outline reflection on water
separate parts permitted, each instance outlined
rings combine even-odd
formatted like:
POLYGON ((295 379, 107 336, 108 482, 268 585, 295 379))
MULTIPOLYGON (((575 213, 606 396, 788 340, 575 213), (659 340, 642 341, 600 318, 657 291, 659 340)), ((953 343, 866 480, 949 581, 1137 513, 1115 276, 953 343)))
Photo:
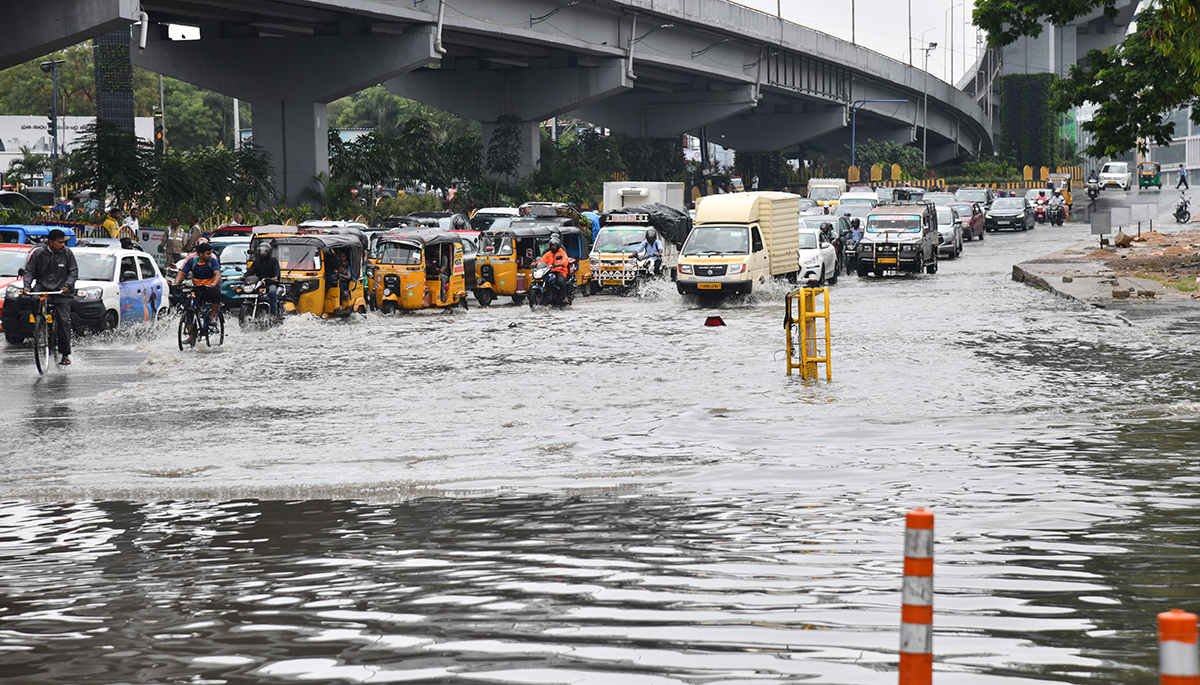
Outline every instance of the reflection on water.
POLYGON ((783 375, 782 286, 720 306, 727 328, 704 328, 709 309, 660 283, 634 298, 580 298, 569 311, 507 307, 329 323, 295 318, 268 332, 230 335, 224 348, 178 352, 168 330, 81 344, 69 373, 37 379, 23 349, 0 353, 0 373, 13 398, 0 409, 0 444, 21 446, 0 458, 0 641, 5 677, 20 683, 213 682, 417 682, 598 683, 895 682, 903 510, 921 504, 938 515, 936 646, 940 683, 1154 682, 1154 613, 1196 596, 1194 552, 1197 388, 1195 321, 1126 321, 1007 281, 1012 263, 1057 249, 1079 226, 989 237, 930 277, 843 280, 833 290, 834 382, 808 383, 783 375))

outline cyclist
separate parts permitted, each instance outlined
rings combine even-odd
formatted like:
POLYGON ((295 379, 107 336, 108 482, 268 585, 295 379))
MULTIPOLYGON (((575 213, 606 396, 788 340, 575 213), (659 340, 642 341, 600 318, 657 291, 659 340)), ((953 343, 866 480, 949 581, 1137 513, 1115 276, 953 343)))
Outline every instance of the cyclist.
POLYGON ((70 298, 62 296, 72 294, 78 275, 78 269, 74 255, 66 245, 67 240, 64 231, 53 228, 48 234, 48 241, 31 252, 25 268, 22 294, 32 291, 36 282, 37 291, 61 293, 61 295, 50 299, 57 335, 57 341, 61 365, 71 365, 71 319, 70 298))
MULTIPOLYGON (((197 301, 201 303, 210 303, 210 321, 215 323, 219 319, 221 268, 219 261, 212 254, 212 245, 206 241, 196 246, 196 256, 189 258, 180 270, 176 278, 176 285, 181 284, 185 277, 190 275, 193 280, 197 301)), ((194 331, 189 333, 194 336, 194 331)))

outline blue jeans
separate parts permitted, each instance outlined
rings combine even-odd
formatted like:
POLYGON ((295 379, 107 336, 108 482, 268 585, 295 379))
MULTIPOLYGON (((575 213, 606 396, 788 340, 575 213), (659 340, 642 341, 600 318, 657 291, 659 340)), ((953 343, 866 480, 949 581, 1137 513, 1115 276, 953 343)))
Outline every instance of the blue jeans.
POLYGON ((278 299, 278 286, 274 283, 267 283, 267 291, 270 307, 270 311, 273 316, 279 316, 278 299))

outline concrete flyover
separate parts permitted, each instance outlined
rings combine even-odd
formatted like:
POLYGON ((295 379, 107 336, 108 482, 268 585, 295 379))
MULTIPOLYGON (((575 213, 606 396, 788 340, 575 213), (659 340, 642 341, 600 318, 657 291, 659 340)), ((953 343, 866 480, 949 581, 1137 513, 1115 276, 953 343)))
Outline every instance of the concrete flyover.
MULTIPOLYGON (((517 115, 525 122, 525 172, 538 162, 538 123, 563 113, 634 136, 671 136, 706 128, 710 140, 734 149, 803 152, 812 149, 836 150, 850 141, 850 106, 858 100, 906 100, 900 103, 866 103, 857 110, 858 138, 920 141, 923 130, 921 99, 928 78, 928 148, 931 161, 949 160, 961 151, 992 151, 986 117, 971 97, 892 58, 724 0, 252 0, 66 0, 53 3, 31 3, 24 11, 34 23, 40 11, 46 21, 58 16, 60 3, 88 9, 93 28, 66 27, 40 35, 48 47, 101 34, 142 9, 152 24, 146 48, 132 50, 136 65, 254 103, 255 140, 270 150, 277 168, 277 188, 292 203, 317 173, 327 170, 325 103, 379 82, 394 92, 483 123, 485 140, 501 115, 517 115), (192 25, 201 29, 198 41, 169 41, 166 24, 192 25)), ((5 45, 0 56, 10 63, 18 57, 5 45)), ((20 31, 10 23, 4 30, 15 36, 20 31)))

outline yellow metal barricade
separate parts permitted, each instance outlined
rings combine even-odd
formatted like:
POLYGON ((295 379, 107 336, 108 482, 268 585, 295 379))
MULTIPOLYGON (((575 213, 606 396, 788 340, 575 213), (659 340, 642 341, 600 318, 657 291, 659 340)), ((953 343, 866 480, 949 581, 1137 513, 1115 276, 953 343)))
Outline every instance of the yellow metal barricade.
POLYGON ((831 339, 828 288, 799 288, 789 293, 784 300, 787 308, 784 322, 787 333, 787 375, 798 369, 802 379, 819 379, 819 366, 824 364, 826 380, 831 380, 831 339))

